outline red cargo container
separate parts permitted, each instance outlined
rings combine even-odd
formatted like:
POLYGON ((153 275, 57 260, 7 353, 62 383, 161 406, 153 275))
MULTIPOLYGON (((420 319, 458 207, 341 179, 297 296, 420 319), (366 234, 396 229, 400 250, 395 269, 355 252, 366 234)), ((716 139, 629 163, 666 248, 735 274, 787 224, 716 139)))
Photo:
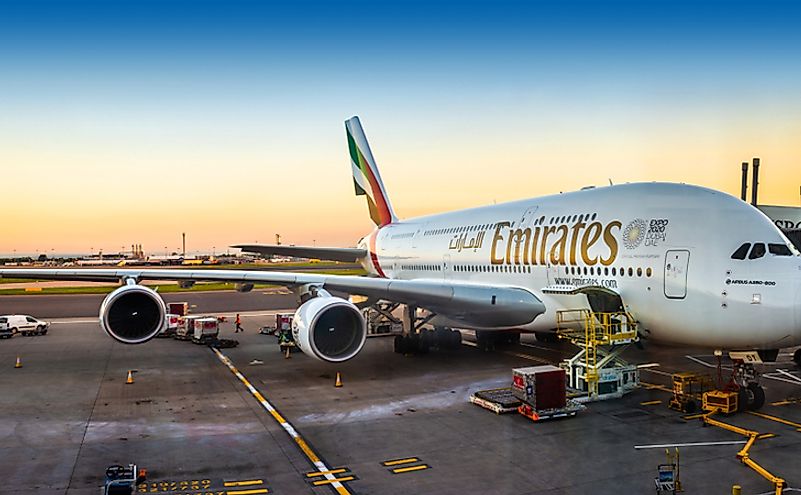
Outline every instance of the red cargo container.
POLYGON ((550 365, 513 369, 513 376, 512 393, 519 399, 540 411, 563 408, 566 406, 565 371, 558 367, 550 365))
POLYGON ((168 313, 180 316, 185 316, 188 314, 188 310, 189 306, 188 302, 172 302, 167 304, 168 313))
POLYGON ((293 313, 276 313, 276 330, 279 335, 281 331, 286 331, 291 330, 292 326, 293 313))

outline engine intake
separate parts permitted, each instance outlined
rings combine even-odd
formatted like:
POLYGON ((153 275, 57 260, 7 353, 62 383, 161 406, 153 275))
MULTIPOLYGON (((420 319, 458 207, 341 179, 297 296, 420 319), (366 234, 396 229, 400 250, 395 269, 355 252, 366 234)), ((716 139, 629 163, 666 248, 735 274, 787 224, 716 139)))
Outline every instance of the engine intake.
POLYGON ((341 362, 351 359, 363 348, 366 338, 366 324, 362 314, 355 305, 343 299, 336 297, 315 297, 302 304, 295 313, 292 323, 293 337, 300 349, 306 354, 320 360, 331 362, 341 362))
POLYGON ((106 297, 100 307, 100 324, 104 331, 118 341, 127 344, 138 344, 146 342, 158 334, 166 323, 166 307, 161 297, 153 290, 147 287, 139 285, 126 285, 115 290, 106 297))

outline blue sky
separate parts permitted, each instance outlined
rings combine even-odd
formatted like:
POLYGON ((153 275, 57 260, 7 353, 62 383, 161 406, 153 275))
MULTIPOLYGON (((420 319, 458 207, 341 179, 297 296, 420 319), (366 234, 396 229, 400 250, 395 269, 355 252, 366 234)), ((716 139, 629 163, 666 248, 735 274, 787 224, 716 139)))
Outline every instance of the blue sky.
MULTIPOLYGON (((190 226, 203 246, 268 239, 279 229, 296 242, 350 243, 370 228, 361 200, 352 197, 341 121, 359 113, 398 213, 407 216, 567 190, 609 180, 667 180, 693 182, 738 194, 740 160, 763 156, 765 203, 797 203, 801 150, 795 141, 801 128, 801 6, 793 2, 273 2, 148 1, 60 2, 0 2, 0 162, 5 164, 7 180, 41 182, 61 212, 58 224, 78 223, 57 233, 67 249, 77 249, 102 230, 110 245, 131 245, 129 229, 146 230, 149 243, 162 244, 161 237, 176 237, 171 224, 151 218, 168 209, 186 218, 213 218, 220 206, 170 204, 160 184, 181 182, 189 188, 214 189, 220 205, 241 204, 250 211, 263 211, 261 232, 254 233, 253 217, 227 223, 226 237, 199 220, 190 226), (482 170, 502 167, 519 180, 488 189, 482 170), (120 188, 134 192, 143 209, 134 211, 118 199, 120 188), (325 204, 324 213, 308 204, 325 204), (276 180, 292 185, 275 189, 276 180)), ((54 216, 51 204, 16 214, 17 229, 0 251, 7 251, 32 235, 29 225, 54 216)))

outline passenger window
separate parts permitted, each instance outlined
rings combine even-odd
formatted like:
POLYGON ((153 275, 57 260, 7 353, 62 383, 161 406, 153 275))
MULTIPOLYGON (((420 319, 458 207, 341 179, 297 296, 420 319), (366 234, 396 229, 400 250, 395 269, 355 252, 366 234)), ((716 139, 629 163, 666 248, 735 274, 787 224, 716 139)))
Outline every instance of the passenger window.
POLYGON ((26 320, 31 323, 36 323, 36 320, 33 318, 29 316, 30 317, 26 317, 26 320))
POLYGON ((731 255, 731 259, 744 260, 746 256, 751 245, 750 243, 744 243, 731 255))
POLYGON ((766 251, 764 243, 755 243, 749 255, 749 259, 755 259, 760 258, 764 256, 766 251))
POLYGON ((768 250, 770 254, 778 256, 792 256, 792 253, 788 246, 784 244, 768 244, 768 250))

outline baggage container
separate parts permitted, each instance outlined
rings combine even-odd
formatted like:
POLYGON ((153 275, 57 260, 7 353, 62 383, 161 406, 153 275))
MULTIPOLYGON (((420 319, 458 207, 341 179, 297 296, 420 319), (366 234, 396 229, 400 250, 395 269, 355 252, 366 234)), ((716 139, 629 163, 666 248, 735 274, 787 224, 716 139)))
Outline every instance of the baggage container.
POLYGON ((513 375, 512 392, 515 397, 537 410, 543 410, 565 408, 567 401, 565 384, 566 380, 565 371, 561 368, 550 365, 528 367, 513 369, 513 375))
POLYGON ((159 333, 157 337, 167 338, 176 335, 180 322, 181 317, 179 315, 173 314, 168 313, 165 318, 166 320, 166 324, 159 333))
POLYGON ((195 320, 203 318, 203 316, 197 315, 191 315, 189 316, 185 316, 179 319, 179 325, 177 329, 174 338, 180 340, 188 340, 193 337, 194 329, 194 322, 195 320))
POLYGON ((200 344, 207 343, 217 338, 219 334, 219 322, 217 318, 204 317, 196 319, 193 322, 194 328, 192 338, 193 342, 200 344))
POLYGON ((292 320, 294 315, 293 313, 276 313, 276 323, 275 327, 277 332, 286 331, 291 331, 292 324, 292 320))
POLYGON ((168 313, 173 314, 180 316, 184 316, 188 315, 189 311, 189 302, 172 302, 167 304, 168 313))

